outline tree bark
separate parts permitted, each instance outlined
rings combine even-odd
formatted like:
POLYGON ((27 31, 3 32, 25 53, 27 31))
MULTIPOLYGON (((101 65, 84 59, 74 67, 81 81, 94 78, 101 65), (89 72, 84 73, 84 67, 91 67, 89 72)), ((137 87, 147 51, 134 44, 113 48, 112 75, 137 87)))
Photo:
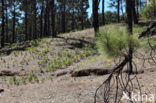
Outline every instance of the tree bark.
MULTIPOLYGON (((97 33, 99 30, 99 25, 98 12, 99 1, 97 0, 93 0, 93 25, 95 33, 97 33)), ((95 36, 96 36, 96 35, 95 34, 95 36)))
POLYGON ((4 6, 4 0, 2 0, 2 24, 1 37, 1 47, 4 47, 4 31, 5 25, 5 21, 4 18, 5 20, 4 12, 4 8, 5 4, 4 6))
POLYGON ((49 2, 49 0, 47 0, 47 34, 49 37, 50 33, 50 10, 49 5, 50 7, 49 2))
POLYGON ((43 37, 43 17, 44 5, 44 0, 42 0, 42 4, 40 17, 40 37, 43 37))
POLYGON ((104 11, 105 5, 105 0, 102 0, 102 22, 104 26, 105 24, 105 15, 104 11))
MULTIPOLYGON (((130 35, 132 35, 132 8, 131 10, 133 3, 132 5, 132 0, 126 0, 126 10, 127 16, 128 30, 130 35)), ((133 45, 129 44, 129 55, 128 55, 130 59, 129 60, 129 69, 130 67, 129 73, 131 74, 133 70, 132 60, 133 56, 133 51, 132 46, 133 45)))
POLYGON ((29 40, 28 39, 28 33, 27 32, 28 26, 27 21, 28 23, 28 11, 27 7, 28 9, 28 4, 27 0, 25 0, 25 41, 29 40))
POLYGON ((36 4, 36 0, 33 0, 33 10, 34 8, 33 21, 34 21, 33 24, 33 39, 36 39, 37 37, 37 36, 36 33, 37 35, 36 30, 36 17, 37 13, 36 15, 37 11, 36 4))
POLYGON ((139 19, 139 0, 136 1, 137 7, 137 16, 139 19))
POLYGON ((8 6, 6 2, 6 18, 5 16, 6 22, 6 42, 9 42, 8 31, 8 6))
POLYGON ((16 16, 16 12, 15 8, 16 10, 15 6, 17 5, 13 4, 14 7, 12 8, 14 9, 13 12, 13 32, 12 39, 12 43, 15 43, 15 24, 16 20, 15 22, 16 16))
POLYGON ((138 20, 135 7, 135 0, 133 0, 132 8, 133 10, 133 16, 134 24, 138 24, 138 20))
POLYGON ((117 6, 117 13, 118 23, 120 23, 120 0, 118 0, 117 3, 118 3, 117 6))
POLYGON ((48 32, 47 34, 47 7, 48 3, 46 3, 46 5, 44 17, 44 36, 47 36, 48 32))
POLYGON ((81 28, 83 31, 84 27, 84 17, 83 19, 84 15, 83 16, 84 12, 83 5, 84 7, 83 2, 83 0, 81 0, 80 5, 81 5, 80 9, 81 7, 81 18, 80 16, 81 20, 81 28))
POLYGON ((71 27, 73 31, 75 28, 75 19, 74 21, 75 18, 74 17, 75 13, 74 8, 73 6, 72 15, 72 23, 71 27))
POLYGON ((56 37, 55 28, 55 0, 51 0, 51 23, 52 33, 52 37, 56 37))
POLYGON ((65 33, 66 31, 66 27, 65 23, 67 22, 65 20, 66 16, 65 18, 66 14, 65 16, 66 8, 65 4, 66 6, 65 2, 66 4, 65 0, 63 0, 62 7, 63 8, 62 13, 62 33, 65 33))

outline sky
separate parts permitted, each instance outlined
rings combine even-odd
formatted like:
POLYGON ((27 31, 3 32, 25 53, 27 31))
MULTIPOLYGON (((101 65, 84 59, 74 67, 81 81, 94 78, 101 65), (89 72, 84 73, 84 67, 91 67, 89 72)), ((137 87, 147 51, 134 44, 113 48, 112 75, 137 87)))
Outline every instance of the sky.
MULTIPOLYGON (((108 4, 109 0, 105 0, 105 11, 114 11, 116 9, 112 8, 108 8, 108 4)), ((92 14, 92 0, 89 0, 89 4, 90 6, 88 10, 88 14, 90 18, 92 14)), ((99 7, 99 12, 102 12, 102 0, 99 1, 101 1, 99 7)))

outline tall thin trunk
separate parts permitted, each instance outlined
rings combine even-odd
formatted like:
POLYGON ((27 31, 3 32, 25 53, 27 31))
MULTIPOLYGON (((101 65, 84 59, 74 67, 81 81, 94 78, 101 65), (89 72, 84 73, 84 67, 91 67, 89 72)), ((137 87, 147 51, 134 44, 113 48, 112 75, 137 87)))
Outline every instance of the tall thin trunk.
POLYGON ((17 5, 12 5, 14 6, 13 9, 14 9, 13 12, 13 32, 12 39, 12 43, 15 43, 15 24, 16 20, 15 22, 16 16, 16 10, 15 6, 17 5))
POLYGON ((49 12, 50 14, 49 4, 49 0, 47 0, 47 34, 49 37, 50 33, 50 15, 49 12))
POLYGON ((5 22, 4 18, 5 20, 4 11, 4 0, 2 0, 2 24, 1 37, 1 47, 4 47, 4 33, 5 31, 4 30, 5 26, 5 22))
POLYGON ((121 0, 120 4, 121 4, 122 17, 122 20, 124 20, 124 16, 123 5, 123 0, 121 0))
POLYGON ((105 0, 102 0, 102 22, 104 26, 105 24, 105 15, 104 11, 105 5, 105 0))
POLYGON ((37 38, 36 27, 36 17, 37 13, 36 15, 37 10, 36 5, 36 0, 33 0, 33 10, 34 8, 33 13, 34 11, 33 18, 33 39, 36 39, 37 38))
MULTIPOLYGON (((132 35, 132 9, 131 9, 133 4, 132 1, 133 0, 126 0, 126 8, 127 16, 128 30, 130 35, 132 35)), ((129 59, 130 57, 129 62, 129 68, 130 68, 129 72, 131 75, 133 68, 132 61, 133 55, 133 51, 131 43, 129 46, 129 59)))
POLYGON ((137 16, 139 19, 139 0, 136 1, 137 7, 137 16))
MULTIPOLYGON (((140 0, 139 2, 140 10, 139 11, 143 10, 142 9, 142 1, 140 0)), ((140 15, 141 17, 141 12, 140 15)))
POLYGON ((72 23, 71 27, 73 31, 75 28, 75 22, 74 17, 75 13, 74 8, 73 6, 72 15, 72 23))
POLYGON ((118 23, 120 23, 120 0, 118 0, 117 3, 118 3, 117 6, 117 13, 118 23))
POLYGON ((55 28, 55 0, 51 0, 51 23, 52 33, 52 37, 56 37, 55 28))
POLYGON ((84 15, 83 17, 84 12, 83 8, 84 4, 83 6, 83 0, 81 0, 80 5, 81 5, 80 9, 81 7, 81 18, 80 16, 81 20, 81 28, 83 31, 84 27, 84 19, 83 21, 84 17, 83 19, 84 15))
POLYGON ((48 6, 47 2, 46 5, 44 17, 44 36, 47 36, 48 35, 47 30, 47 4, 48 6))
POLYGON ((29 40, 28 39, 28 32, 27 34, 28 22, 27 24, 28 20, 28 8, 27 10, 28 6, 27 2, 28 4, 27 0, 25 0, 25 41, 29 40))
POLYGON ((133 4, 132 2, 133 15, 134 24, 138 24, 138 20, 135 7, 135 0, 132 0, 133 4))
POLYGON ((132 0, 126 0, 126 8, 127 18, 128 30, 131 35, 132 33, 132 8, 131 10, 132 6, 132 0))
MULTIPOLYGON (((30 22, 29 25, 29 40, 32 40, 32 23, 30 22)), ((32 21, 31 20, 31 19, 28 20, 32 21)))
MULTIPOLYGON (((99 25, 98 12, 98 8, 99 4, 98 0, 93 0, 93 25, 95 33, 96 34, 99 30, 99 25)), ((96 36, 96 35, 95 34, 95 36, 96 36)))
POLYGON ((65 15, 66 17, 65 11, 66 13, 66 5, 65 7, 66 3, 65 5, 66 1, 65 3, 66 0, 63 0, 62 8, 63 6, 62 15, 62 32, 65 33, 66 31, 66 27, 65 22, 66 24, 65 17, 66 19, 65 15))
POLYGON ((5 17, 6 21, 6 42, 9 42, 8 31, 8 5, 6 3, 6 19, 5 17))
POLYGON ((40 16, 40 37, 44 36, 43 35, 43 16, 44 4, 44 0, 42 0, 41 15, 40 16))

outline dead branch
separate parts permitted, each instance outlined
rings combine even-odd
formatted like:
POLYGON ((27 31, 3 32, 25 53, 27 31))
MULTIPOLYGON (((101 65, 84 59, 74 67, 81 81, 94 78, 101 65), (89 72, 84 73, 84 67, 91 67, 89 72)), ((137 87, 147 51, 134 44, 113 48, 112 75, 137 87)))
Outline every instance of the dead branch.
MULTIPOLYGON (((141 38, 148 35, 146 34, 151 31, 150 30, 155 27, 156 27, 156 20, 154 21, 143 31, 139 34, 139 38, 141 38)), ((153 31, 152 35, 156 35, 153 31)))

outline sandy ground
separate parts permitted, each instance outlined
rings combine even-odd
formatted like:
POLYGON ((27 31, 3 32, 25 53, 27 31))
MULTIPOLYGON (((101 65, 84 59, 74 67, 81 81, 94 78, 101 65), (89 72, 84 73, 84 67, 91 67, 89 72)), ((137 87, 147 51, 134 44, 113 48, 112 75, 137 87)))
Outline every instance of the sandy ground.
MULTIPOLYGON (((91 75, 93 76, 79 77, 73 77, 69 74, 58 77, 54 77, 53 80, 46 80, 40 83, 30 84, 17 86, 13 86, 6 88, 5 87, 5 92, 1 93, 0 99, 0 103, 93 103, 94 99, 94 96, 96 88, 105 80, 108 75, 102 76, 97 76, 91 75)), ((156 94, 156 71, 150 71, 147 69, 143 74, 139 74, 138 77, 141 86, 144 92, 154 94, 156 94)), ((86 59, 67 68, 68 70, 73 69, 92 68, 100 68, 104 67, 104 64, 102 60, 101 62, 101 57, 95 56, 86 59), (97 61, 94 61, 90 62, 93 57, 97 61)))
MULTIPOLYGON (((105 75, 101 76, 92 75, 81 77, 71 77, 71 74, 68 73, 64 75, 57 77, 51 75, 64 71, 75 71, 87 69, 108 69, 113 67, 112 64, 113 60, 108 60, 101 56, 97 55, 94 55, 87 57, 80 60, 80 62, 74 63, 66 68, 57 70, 55 72, 41 73, 38 69, 34 72, 39 76, 41 82, 37 83, 32 83, 28 82, 24 85, 25 84, 20 84, 19 86, 15 85, 9 85, 7 81, 11 78, 9 77, 5 77, 1 76, 0 81, 0 89, 5 89, 3 90, 5 91, 0 93, 0 103, 92 103, 94 102, 94 98, 95 92, 98 87, 109 75, 105 75)), ((1 65, 0 70, 9 70, 22 73, 29 73, 31 68, 33 67, 37 67, 38 68, 37 62, 36 53, 32 54, 31 52, 24 51, 24 52, 16 54, 13 53, 8 56, 5 56, 3 60, 2 58, 0 64, 1 65), (27 65, 25 64, 21 67, 20 65, 23 57, 30 61, 31 62, 27 65)), ((142 61, 137 60, 135 61, 138 67, 138 70, 142 70, 145 72, 137 75, 141 87, 143 92, 147 94, 152 94, 156 96, 156 71, 155 65, 150 65, 149 63, 145 63, 143 67, 142 65, 142 61)), ((54 55, 50 55, 51 52, 63 51, 61 49, 65 49, 69 50, 69 45, 65 44, 65 40, 60 39, 56 39, 52 41, 50 40, 46 41, 46 43, 42 45, 40 45, 41 50, 46 47, 46 48, 50 48, 49 51, 51 51, 47 56, 50 58, 54 55)), ((65 34, 66 35, 70 37, 78 38, 78 36, 82 36, 80 37, 83 38, 87 36, 86 40, 90 40, 94 37, 93 33, 93 29, 90 29, 86 30, 75 33, 69 35, 65 34)), ((137 89, 136 86, 136 82, 134 82, 134 88, 137 89)), ((145 103, 151 103, 153 102, 145 101, 145 103)), ((100 101, 96 103, 102 103, 104 102, 100 101)), ((99 96, 101 96, 100 93, 99 96)), ((72 42, 74 41, 73 39, 72 42)))

